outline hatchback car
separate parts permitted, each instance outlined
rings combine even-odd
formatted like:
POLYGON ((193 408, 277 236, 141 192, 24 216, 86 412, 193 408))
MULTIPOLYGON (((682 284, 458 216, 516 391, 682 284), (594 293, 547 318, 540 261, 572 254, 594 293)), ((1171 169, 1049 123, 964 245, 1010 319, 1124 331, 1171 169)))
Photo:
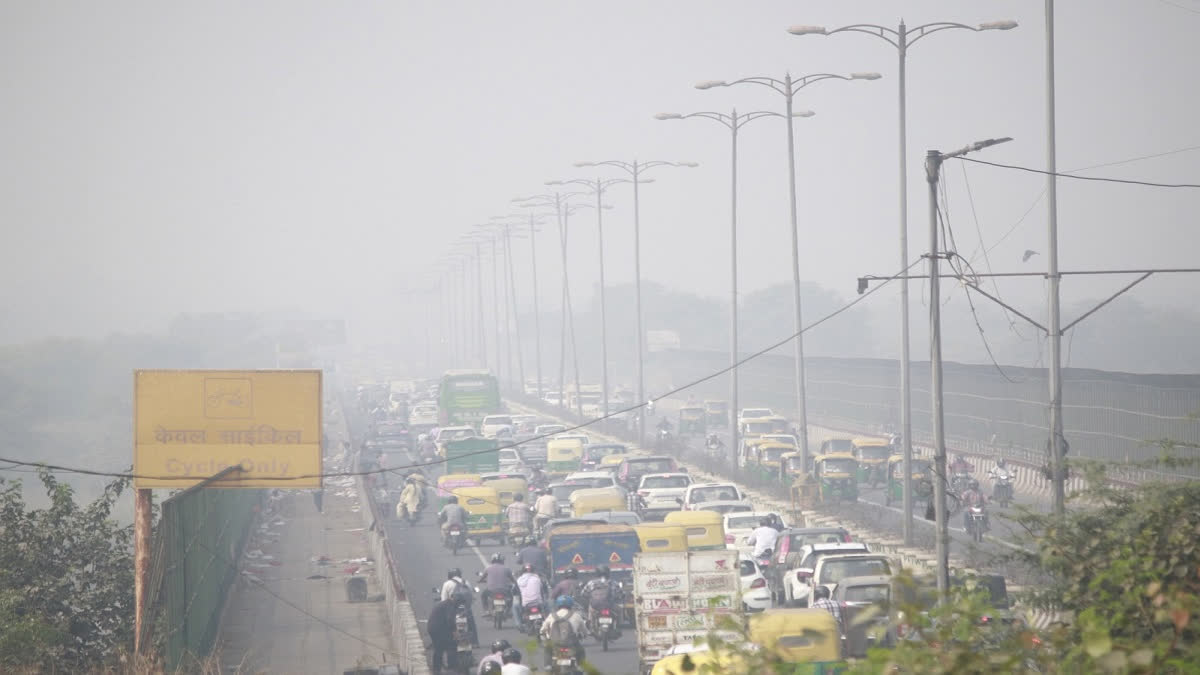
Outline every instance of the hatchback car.
POLYGON ((741 583, 741 588, 743 603, 746 610, 751 612, 771 609, 774 605, 773 597, 762 569, 756 561, 747 555, 740 555, 738 561, 741 583))

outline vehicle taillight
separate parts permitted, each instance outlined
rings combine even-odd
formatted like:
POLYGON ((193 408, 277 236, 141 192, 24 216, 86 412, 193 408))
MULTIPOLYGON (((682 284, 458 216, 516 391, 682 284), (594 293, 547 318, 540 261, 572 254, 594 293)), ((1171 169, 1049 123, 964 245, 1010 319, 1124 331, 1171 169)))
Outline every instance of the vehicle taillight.
POLYGON ((843 542, 844 542, 848 543, 852 541, 851 538, 850 534, 846 533, 843 537, 843 542))
POLYGON ((728 544, 734 544, 736 540, 735 536, 727 534, 725 537, 725 543, 728 544))
POLYGON ((603 616, 608 616, 612 613, 611 612, 610 610, 606 608, 607 609, 601 609, 600 614, 603 616))
POLYGON ((752 589, 758 589, 766 587, 766 581, 762 578, 758 578, 753 581, 750 587, 752 589))
POLYGON ((529 608, 529 613, 532 614, 536 614, 540 613, 540 611, 538 607, 534 606, 529 608))
POLYGON ((778 564, 782 565, 786 562, 786 558, 790 548, 790 537, 782 537, 779 543, 779 550, 777 560, 778 564))

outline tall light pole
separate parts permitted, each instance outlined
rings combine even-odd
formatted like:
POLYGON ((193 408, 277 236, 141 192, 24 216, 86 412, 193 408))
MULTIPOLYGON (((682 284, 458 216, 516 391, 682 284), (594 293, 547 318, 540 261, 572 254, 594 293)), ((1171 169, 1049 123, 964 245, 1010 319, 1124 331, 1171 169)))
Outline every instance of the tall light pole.
MULTIPOLYGON (((908 268, 906 117, 906 60, 908 47, 926 35, 944 30, 961 29, 974 31, 997 30, 1008 30, 1017 26, 1016 21, 1002 21, 983 23, 976 26, 950 22, 936 22, 910 28, 902 20, 896 29, 874 24, 855 24, 829 30, 821 26, 793 26, 787 31, 795 36, 812 34, 829 35, 845 32, 855 32, 875 36, 896 48, 898 56, 899 124, 899 221, 900 238, 899 247, 900 269, 908 268)), ((901 332, 900 387, 901 436, 903 458, 903 537, 906 545, 911 545, 913 536, 912 471, 912 448, 909 305, 908 274, 901 278, 901 332)))
POLYGON ((596 162, 577 162, 573 165, 578 168, 606 166, 617 168, 627 173, 633 186, 634 204, 634 243, 637 349, 637 372, 639 405, 637 409, 638 418, 638 445, 645 446, 645 407, 646 399, 644 376, 644 336, 641 290, 640 251, 640 214, 639 185, 642 172, 656 167, 665 166, 694 168, 700 165, 693 162, 674 162, 657 160, 646 162, 640 162, 636 159, 631 162, 616 160, 608 160, 596 162))
MULTIPOLYGON (((602 416, 607 418, 609 411, 609 399, 606 304, 603 223, 602 211, 612 207, 602 203, 604 191, 611 185, 628 182, 627 178, 603 180, 598 177, 594 181, 583 179, 573 179, 561 181, 546 181, 547 186, 579 184, 588 186, 596 198, 595 208, 597 219, 599 270, 599 294, 601 333, 602 389, 602 416)), ((645 179, 642 183, 653 182, 653 179, 645 179)))
MULTIPOLYGON (((779 113, 771 111, 758 111, 739 115, 735 108, 728 115, 716 112, 699 112, 686 114, 670 113, 659 113, 654 116, 659 120, 680 120, 694 118, 710 119, 723 125, 731 131, 731 217, 730 240, 731 285, 730 352, 730 408, 728 412, 728 420, 731 436, 731 466, 736 468, 740 434, 738 427, 739 390, 738 381, 738 279, 737 256, 737 154, 739 129, 750 122, 765 117, 784 117, 779 113)), ((792 114, 797 117, 811 117, 814 113, 810 111, 800 111, 792 114)))
POLYGON ((489 224, 481 224, 475 226, 484 230, 490 245, 492 261, 492 284, 494 330, 495 356, 497 382, 503 382, 503 367, 501 332, 500 303, 499 293, 500 289, 500 281, 497 245, 497 233, 489 230, 489 224))
POLYGON ((1048 277, 1048 329, 1050 345, 1050 360, 1048 377, 1050 405, 1050 466, 1052 473, 1053 512, 1061 517, 1065 512, 1066 451, 1062 415, 1061 349, 1060 277, 1058 263, 1056 166, 1056 132, 1054 42, 1054 0, 1045 0, 1046 39, 1047 139, 1048 277))
POLYGON ((793 98, 799 90, 817 82, 830 79, 847 80, 875 80, 881 77, 877 72, 865 73, 853 73, 848 76, 835 74, 812 74, 793 79, 789 72, 782 81, 771 77, 754 76, 730 82, 722 81, 705 81, 697 84, 696 88, 704 90, 716 87, 725 87, 743 84, 754 84, 767 87, 785 97, 785 117, 787 133, 787 144, 792 258, 794 302, 794 327, 795 331, 794 350, 796 390, 802 466, 808 468, 809 456, 806 398, 805 367, 803 361, 803 330, 799 258, 799 239, 798 232, 793 117, 793 98))
POLYGON ((941 304, 939 271, 941 254, 938 233, 938 184, 942 163, 946 160, 1012 140, 1007 138, 983 140, 944 155, 936 150, 928 150, 925 161, 929 201, 929 223, 930 345, 932 420, 934 443, 934 495, 936 527, 937 586, 940 602, 946 602, 949 586, 949 547, 948 522, 945 499, 947 470, 944 423, 940 308, 941 304))

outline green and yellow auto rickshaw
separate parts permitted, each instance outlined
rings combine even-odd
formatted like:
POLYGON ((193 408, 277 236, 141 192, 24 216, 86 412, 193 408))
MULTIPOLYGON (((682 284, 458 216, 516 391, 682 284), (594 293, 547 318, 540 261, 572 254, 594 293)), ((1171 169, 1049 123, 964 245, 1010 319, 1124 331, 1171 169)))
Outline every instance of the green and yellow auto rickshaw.
POLYGON ((786 456, 795 452, 795 448, 789 444, 777 441, 761 440, 748 443, 743 447, 743 469, 756 478, 764 480, 779 480, 782 466, 784 465, 786 456))
MULTIPOLYGON (((912 457, 912 475, 913 493, 915 500, 927 502, 931 498, 933 491, 932 477, 933 475, 931 459, 912 457)), ((885 494, 885 505, 902 502, 903 498, 903 455, 893 455, 888 460, 888 482, 885 494)))
POLYGON ((486 486, 456 488, 454 493, 459 499, 459 503, 467 512, 467 537, 479 543, 485 538, 493 539, 501 544, 505 543, 501 525, 502 511, 499 500, 499 494, 495 488, 486 486))
POLYGON ((892 448, 888 440, 875 438, 855 438, 853 442, 853 454, 858 461, 857 480, 859 484, 868 484, 873 488, 886 481, 887 462, 892 453, 892 448))
POLYGON ((719 400, 705 400, 704 405, 706 416, 707 425, 712 428, 727 428, 729 424, 729 405, 727 401, 719 400))
POLYGON ((684 407, 679 410, 679 416, 678 431, 680 435, 704 435, 706 432, 706 410, 702 407, 684 407))
POLYGON ((549 441, 546 446, 547 450, 547 456, 545 471, 549 476, 563 476, 581 470, 584 445, 581 439, 575 438, 556 438, 549 441))
POLYGON ((843 501, 856 501, 858 496, 857 483, 857 461, 851 454, 831 454, 816 457, 814 461, 813 475, 818 487, 820 501, 824 503, 835 503, 843 501))

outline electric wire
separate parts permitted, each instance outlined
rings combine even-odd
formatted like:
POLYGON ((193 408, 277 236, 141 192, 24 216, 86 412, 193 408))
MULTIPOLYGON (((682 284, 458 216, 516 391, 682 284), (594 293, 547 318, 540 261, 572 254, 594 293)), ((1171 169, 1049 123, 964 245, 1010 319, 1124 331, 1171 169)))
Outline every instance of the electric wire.
MULTIPOLYGON (((988 253, 985 246, 982 230, 973 198, 973 194, 967 173, 966 164, 960 164, 971 211, 979 243, 978 252, 982 253, 986 269, 990 275, 993 271, 988 253)), ((1016 327, 1016 321, 1006 308, 1001 305, 1002 311, 1009 326, 1010 331, 1020 339, 1025 342, 1026 338, 1016 327)), ((995 277, 991 277, 991 281, 995 295, 999 299, 1003 299, 999 288, 998 281, 995 277)), ((973 252, 972 259, 976 256, 973 252)), ((970 261, 966 264, 970 267, 970 261)))
MULTIPOLYGON (((658 399, 669 397, 723 375, 784 345, 849 310, 905 274, 921 261, 920 256, 894 275, 881 279, 881 283, 872 286, 854 299, 786 337, 746 356, 734 363, 664 393, 658 399)), ((202 477, 170 475, 166 476, 141 474, 130 472, 108 472, 69 466, 25 461, 0 456, 0 461, 20 466, 38 467, 55 472, 145 480, 171 480, 185 482, 196 481, 202 477)), ((443 464, 449 461, 443 457, 422 462, 414 462, 408 465, 356 471, 326 472, 285 477, 258 476, 251 480, 286 482, 316 478, 366 476, 406 469, 417 469, 443 464)), ((650 402, 641 402, 568 427, 561 431, 525 439, 520 443, 513 442, 500 445, 496 448, 458 455, 455 459, 493 452, 498 449, 514 448, 530 442, 547 439, 591 426, 599 422, 645 407, 650 402)), ((231 477, 221 482, 239 482, 239 478, 231 477)))
POLYGON ((1082 176, 1067 173, 1046 171, 1029 167, 992 162, 964 156, 957 156, 953 159, 996 167, 1058 177, 1084 181, 1101 182, 1164 188, 1185 188, 1200 189, 1200 184, 1180 183, 1171 184, 1137 180, 1106 177, 1082 176))

